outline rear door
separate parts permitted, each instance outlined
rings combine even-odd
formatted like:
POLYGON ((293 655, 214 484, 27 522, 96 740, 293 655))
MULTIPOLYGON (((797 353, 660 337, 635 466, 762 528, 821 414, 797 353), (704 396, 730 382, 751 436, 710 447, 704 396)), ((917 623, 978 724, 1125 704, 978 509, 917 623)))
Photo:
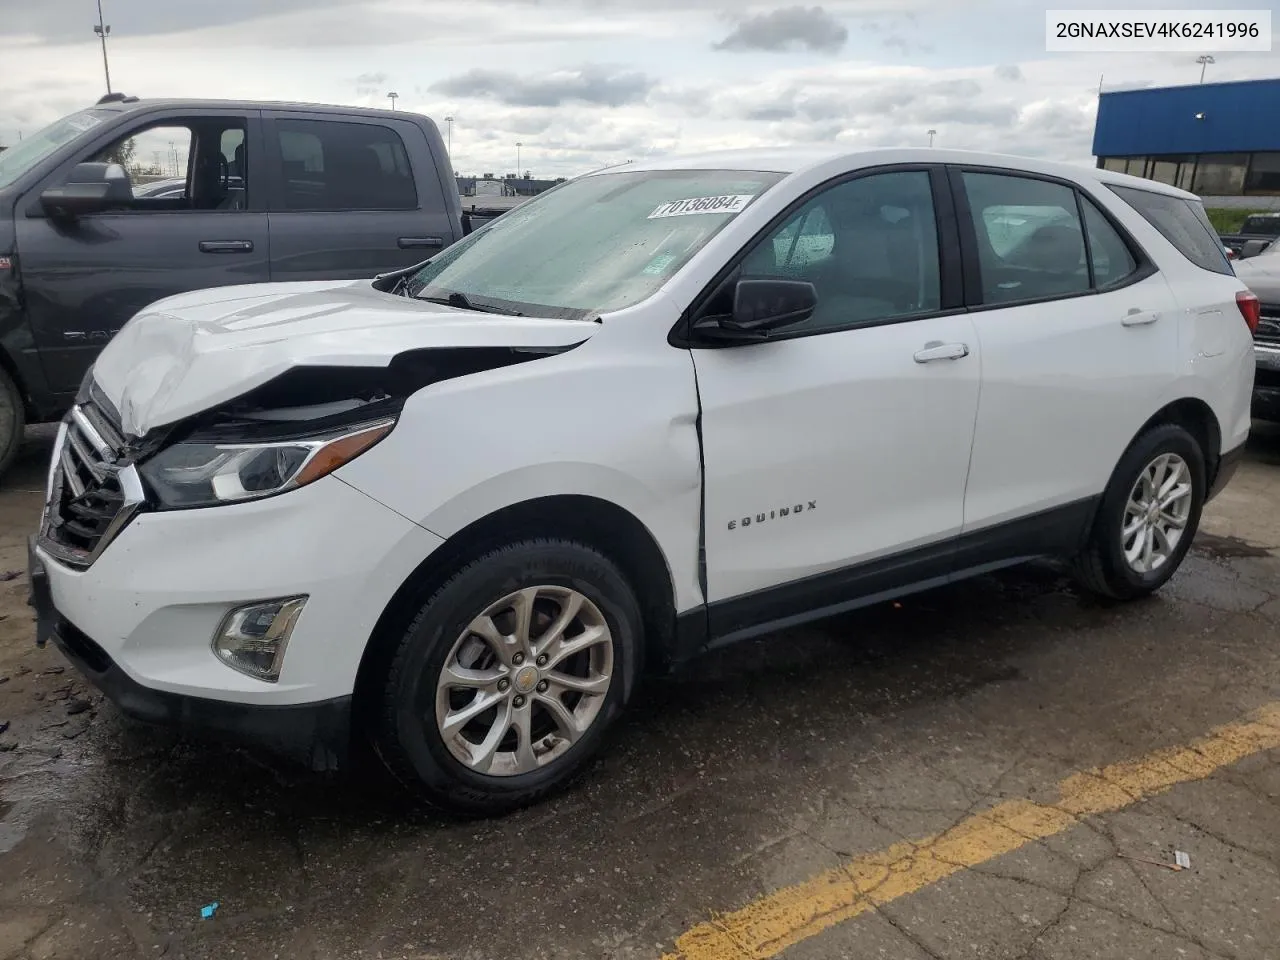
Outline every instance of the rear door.
POLYGON ((1035 552, 1060 548, 1055 538, 1076 536, 1088 515, 1091 498, 1101 493, 1126 446, 1158 408, 1178 369, 1179 311, 1168 283, 1105 206, 1066 181, 991 168, 953 169, 966 265, 966 295, 982 353, 982 385, 964 507, 966 534, 1014 519, 1027 523, 1004 529, 1009 536, 1030 531, 1038 542, 1035 552))
POLYGON ((309 113, 268 112, 265 124, 272 183, 270 226, 273 247, 271 278, 275 281, 364 278, 423 261, 457 239, 427 142, 420 128, 412 121, 309 113))
POLYGON ((16 232, 22 281, 35 342, 51 389, 61 394, 73 392, 100 349, 133 314, 160 298, 196 289, 268 280, 268 221, 257 174, 261 158, 260 121, 258 111, 203 109, 150 113, 100 136, 28 193, 17 205, 16 232), (59 222, 46 218, 37 198, 44 189, 64 183, 76 163, 93 160, 118 162, 125 166, 137 190, 134 201, 126 208, 59 222), (171 177, 186 182, 176 196, 146 197, 145 183, 171 177))

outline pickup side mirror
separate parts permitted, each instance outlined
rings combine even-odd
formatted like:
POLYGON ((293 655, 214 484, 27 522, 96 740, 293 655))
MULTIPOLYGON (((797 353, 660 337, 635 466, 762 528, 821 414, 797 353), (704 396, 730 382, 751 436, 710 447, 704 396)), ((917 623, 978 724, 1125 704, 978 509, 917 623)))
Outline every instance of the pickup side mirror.
POLYGON ((1241 247, 1239 255, 1240 259, 1247 259, 1258 255, 1265 251, 1271 246, 1274 241, 1267 239, 1253 239, 1245 242, 1241 247))
POLYGON ((129 177, 123 166, 113 163, 86 163, 77 164, 64 185, 46 189, 40 196, 41 206, 50 217, 60 219, 73 219, 80 215, 126 206, 132 202, 133 194, 129 177))

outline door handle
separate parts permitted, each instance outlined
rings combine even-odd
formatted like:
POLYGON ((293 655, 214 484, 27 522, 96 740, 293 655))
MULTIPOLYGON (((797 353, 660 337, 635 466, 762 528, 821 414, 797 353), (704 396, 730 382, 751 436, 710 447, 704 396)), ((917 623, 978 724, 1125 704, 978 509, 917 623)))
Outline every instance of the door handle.
POLYGON ((1131 308, 1121 322, 1125 326, 1136 326, 1152 324, 1158 321, 1160 317, 1159 313, 1144 311, 1137 308, 1131 308))
POLYGON ((200 241, 197 246, 202 253, 245 253, 254 251, 254 245, 252 241, 242 240, 222 240, 218 241, 200 241))
POLYGON ((969 349, 966 343, 943 343, 939 341, 930 341, 920 350, 914 354, 914 361, 921 364, 939 360, 955 360, 963 358, 969 355, 969 349))
POLYGON ((440 237, 400 237, 397 242, 399 249, 432 248, 444 248, 444 240, 440 237))

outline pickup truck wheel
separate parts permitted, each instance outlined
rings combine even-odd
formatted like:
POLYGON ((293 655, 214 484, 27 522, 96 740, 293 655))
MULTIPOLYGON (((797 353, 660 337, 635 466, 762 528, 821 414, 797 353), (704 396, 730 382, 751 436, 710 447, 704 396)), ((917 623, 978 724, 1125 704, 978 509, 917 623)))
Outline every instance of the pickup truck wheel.
POLYGON ((1075 572, 1083 587, 1112 599, 1133 599, 1153 593, 1175 574, 1190 547, 1197 530, 1206 491, 1205 457, 1196 439, 1181 426, 1166 424, 1150 429, 1135 442, 1120 461, 1103 496, 1086 549, 1076 560, 1075 572))
POLYGON ((382 689, 381 721, 374 737, 374 749, 395 777, 428 803, 467 816, 496 815, 529 804, 566 785, 598 751, 635 687, 640 662, 641 618, 636 597, 615 564, 592 548, 571 541, 529 540, 491 551, 465 566, 428 600, 400 639, 382 689))
POLYGON ((7 372, 0 368, 0 478, 6 474, 16 458, 24 439, 25 421, 25 412, 22 398, 14 382, 7 372))

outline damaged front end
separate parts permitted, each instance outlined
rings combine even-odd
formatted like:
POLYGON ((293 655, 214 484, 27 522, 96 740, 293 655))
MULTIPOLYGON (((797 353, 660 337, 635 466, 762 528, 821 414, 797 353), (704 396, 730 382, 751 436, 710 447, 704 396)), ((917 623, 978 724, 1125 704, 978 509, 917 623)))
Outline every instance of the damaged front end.
POLYGON ((57 435, 38 540, 43 549, 65 565, 85 569, 140 512, 201 508, 257 500, 282 494, 321 479, 372 448, 395 428, 405 401, 418 390, 440 382, 562 353, 579 344, 551 347, 437 347, 400 352, 385 366, 297 366, 225 403, 135 437, 125 432, 118 409, 89 375, 57 435))

